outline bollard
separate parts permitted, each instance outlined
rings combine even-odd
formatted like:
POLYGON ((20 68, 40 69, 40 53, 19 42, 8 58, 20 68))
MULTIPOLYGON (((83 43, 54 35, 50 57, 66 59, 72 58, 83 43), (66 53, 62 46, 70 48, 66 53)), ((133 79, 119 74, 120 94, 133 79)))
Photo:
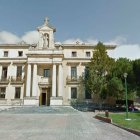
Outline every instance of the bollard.
POLYGON ((107 117, 108 119, 109 115, 109 111, 107 109, 105 112, 105 117, 107 117))

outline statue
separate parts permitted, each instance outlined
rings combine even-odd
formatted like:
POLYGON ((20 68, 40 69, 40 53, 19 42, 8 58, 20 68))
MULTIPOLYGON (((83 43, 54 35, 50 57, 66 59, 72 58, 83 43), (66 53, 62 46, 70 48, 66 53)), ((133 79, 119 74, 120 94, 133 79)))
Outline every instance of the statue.
POLYGON ((44 35, 43 33, 43 46, 44 48, 49 47, 49 34, 45 33, 44 35))

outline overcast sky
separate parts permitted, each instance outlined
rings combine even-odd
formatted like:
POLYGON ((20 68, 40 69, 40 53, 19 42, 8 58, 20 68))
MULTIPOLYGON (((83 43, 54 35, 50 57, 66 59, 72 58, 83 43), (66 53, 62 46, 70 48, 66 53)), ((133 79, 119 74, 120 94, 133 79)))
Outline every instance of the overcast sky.
POLYGON ((33 43, 37 41, 38 37, 36 30, 37 27, 43 24, 43 21, 46 16, 50 18, 50 24, 56 27, 55 40, 56 42, 69 43, 73 43, 77 41, 91 43, 96 44, 99 40, 107 44, 117 44, 117 48, 115 53, 111 54, 114 58, 123 57, 127 57, 133 59, 140 58, 140 0, 0 0, 0 43, 16 43, 22 40, 26 41, 28 43, 33 43))

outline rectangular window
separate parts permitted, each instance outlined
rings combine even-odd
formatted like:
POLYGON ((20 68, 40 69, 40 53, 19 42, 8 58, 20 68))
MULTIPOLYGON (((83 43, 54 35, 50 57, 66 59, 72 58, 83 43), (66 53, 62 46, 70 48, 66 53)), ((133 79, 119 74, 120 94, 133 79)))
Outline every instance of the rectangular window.
POLYGON ((44 69, 44 77, 50 77, 50 69, 44 69))
POLYGON ((22 77, 22 66, 17 66, 17 77, 20 78, 22 77))
POLYGON ((86 57, 90 57, 91 53, 90 55, 90 52, 86 52, 86 57))
POLYGON ((8 51, 4 51, 4 57, 8 57, 8 51))
POLYGON ((23 56, 23 51, 18 51, 18 55, 19 57, 23 56))
POLYGON ((72 52, 72 57, 77 57, 77 52, 73 51, 75 52, 72 52))
POLYGON ((71 88, 71 99, 77 99, 77 88, 71 88))
POLYGON ((21 87, 16 87, 15 90, 15 99, 20 99, 21 89, 21 87))
POLYGON ((3 67, 2 70, 2 79, 6 79, 7 77, 7 67, 3 67))
POLYGON ((77 67, 71 67, 71 78, 76 78, 77 76, 77 67))
POLYGON ((5 87, 1 87, 0 90, 0 98, 5 98, 6 90, 6 88, 5 87))

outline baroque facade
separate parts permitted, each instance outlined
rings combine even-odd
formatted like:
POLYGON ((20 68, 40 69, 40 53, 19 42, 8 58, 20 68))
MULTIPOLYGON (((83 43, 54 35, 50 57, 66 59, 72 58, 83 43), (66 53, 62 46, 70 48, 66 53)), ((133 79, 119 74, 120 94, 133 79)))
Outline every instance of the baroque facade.
MULTIPOLYGON (((94 54, 94 49, 95 45, 91 44, 86 44, 77 42, 74 44, 56 44, 54 41, 54 32, 57 30, 48 24, 48 19, 46 18, 43 25, 37 28, 39 35, 39 40, 37 44, 32 45, 22 42, 18 44, 1 44, 0 47, 0 105, 70 105, 71 100, 75 99, 83 102, 87 100, 93 100, 90 94, 88 94, 84 88, 80 83, 80 77, 85 71, 86 65, 94 54)), ((115 47, 116 46, 105 46, 109 49, 107 50, 112 52, 115 47)))

